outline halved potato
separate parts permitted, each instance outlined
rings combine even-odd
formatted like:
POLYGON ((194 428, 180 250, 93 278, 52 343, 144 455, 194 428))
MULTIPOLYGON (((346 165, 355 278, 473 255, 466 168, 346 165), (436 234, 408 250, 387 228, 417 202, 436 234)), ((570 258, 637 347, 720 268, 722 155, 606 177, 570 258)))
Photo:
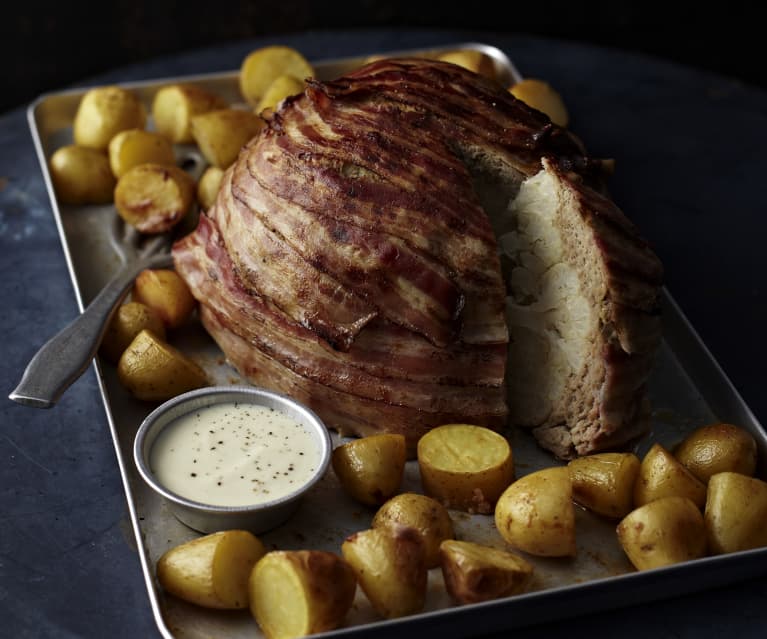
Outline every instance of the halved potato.
POLYGON ((715 554, 733 552, 767 546, 767 482, 738 473, 730 472, 722 472, 711 476, 708 485, 708 492, 704 517, 710 551, 715 554))
POLYGON ((638 507, 656 499, 671 496, 680 496, 687 497, 702 509, 706 500, 706 486, 693 475, 667 450, 662 445, 655 443, 646 454, 642 461, 634 488, 634 506, 638 507))
POLYGON ((252 112, 238 109, 220 109, 201 114, 193 117, 191 123, 192 135, 200 150, 207 161, 214 166, 224 169, 231 165, 236 159, 240 151, 245 144, 261 131, 265 122, 252 112))
POLYGON ((617 526, 618 539, 632 564, 639 570, 644 570, 673 564, 704 556, 706 552, 706 534, 703 517, 697 505, 686 497, 672 496, 654 500, 632 511, 617 526))
POLYGON ((572 482, 573 498, 576 502, 596 513, 606 517, 622 518, 632 510, 634 486, 640 469, 640 460, 632 453, 599 453, 574 459, 567 464, 572 482))
POLYGON ((105 150, 113 137, 122 130, 137 128, 144 128, 146 124, 146 111, 143 105, 135 95, 126 89, 116 86, 104 86, 88 90, 80 101, 73 123, 74 142, 78 145, 105 150))
POLYGON ((440 501, 447 507, 474 513, 490 514, 498 498, 514 478, 514 467, 511 447, 504 437, 488 428, 465 424, 447 424, 433 429, 422 436, 417 445, 417 455, 424 492, 440 501))
POLYGON ((208 381, 204 372, 198 365, 175 348, 160 339, 149 330, 144 329, 134 339, 119 360, 117 371, 120 382, 138 399, 148 401, 164 401, 185 392, 208 385, 208 381))
POLYGON ((64 204, 100 204, 112 201, 114 193, 115 179, 111 171, 107 155, 100 150, 76 145, 67 145, 56 150, 49 160, 50 171, 57 198, 64 204))
POLYGON ((530 554, 541 556, 574 556, 576 552, 575 514, 572 502, 572 484, 567 467, 551 467, 528 474, 511 484, 500 497, 495 508, 495 524, 502 538, 511 545, 530 554))
POLYGON ((509 90, 513 96, 524 102, 528 105, 544 113, 556 124, 563 127, 567 127, 569 120, 569 115, 561 95, 546 82, 535 78, 526 78, 514 84, 509 90))
POLYGON ((174 227, 186 216, 194 200, 195 186, 193 178, 180 167, 148 163, 135 166, 126 172, 119 180, 114 192, 115 205, 118 213, 124 221, 144 233, 162 233, 174 227))
POLYGON ((122 354, 141 330, 147 329, 151 331, 161 339, 165 340, 165 327, 158 313, 144 304, 134 301, 120 305, 116 310, 104 334, 100 347, 101 354, 114 363, 118 362, 122 354))
POLYGON ((414 528, 422 535, 424 542, 426 567, 430 569, 439 565, 440 559, 440 545, 443 541, 454 537, 453 523, 447 510, 440 502, 427 496, 414 493, 403 493, 390 499, 380 507, 373 518, 372 527, 377 528, 395 525, 404 525, 414 528))
POLYGON ((755 438, 743 428, 727 423, 713 423, 699 428, 690 433, 674 450, 674 456, 694 475, 703 483, 707 483, 712 475, 722 472, 735 472, 749 476, 755 473, 757 461, 757 450, 755 438))
POLYGON ((242 62, 239 78, 241 92, 246 101, 255 107, 265 95, 268 88, 278 76, 289 75, 302 81, 314 75, 314 69, 301 53, 294 49, 286 46, 275 45, 261 48, 250 53, 242 62))
POLYGON ((116 178, 120 178, 132 168, 141 164, 152 163, 162 165, 171 166, 175 165, 175 156, 173 148, 169 140, 159 134, 139 129, 128 129, 117 134, 112 138, 108 146, 108 151, 111 170, 116 178))
POLYGON ((255 113, 261 113, 267 109, 274 109, 281 101, 287 97, 299 94, 304 91, 305 85, 303 80, 288 74, 284 74, 277 77, 268 87, 255 108, 255 113))
POLYGON ((349 441, 335 448, 332 454, 332 467, 342 486, 355 500, 367 505, 380 505, 397 493, 402 482, 406 460, 406 448, 404 435, 399 434, 381 433, 349 441))
POLYGON ((448 594, 457 602, 463 604, 475 603, 509 596, 523 592, 532 579, 534 567, 523 558, 509 552, 467 541, 445 540, 440 547, 441 569, 448 594))
POLYGON ((221 609, 243 609, 248 607, 248 581, 252 568, 265 552, 263 543, 250 532, 242 530, 227 530, 197 538, 168 550, 157 562, 157 578, 163 589, 184 600, 205 607, 221 609))
POLYGON ((191 120, 194 116, 214 110, 226 108, 227 104, 221 97, 194 85, 184 84, 173 84, 160 88, 152 101, 152 113, 156 129, 162 135, 174 143, 191 143, 193 139, 191 129, 191 120))
POLYGON ((356 588, 356 578, 352 569, 343 559, 330 552, 315 550, 273 551, 263 556, 252 571, 249 582, 251 612, 268 639, 291 639, 334 629, 340 625, 352 604, 356 588))
POLYGON ((224 175, 224 171, 220 168, 213 166, 208 166, 198 181, 197 190, 197 198, 201 208, 206 211, 210 209, 215 203, 224 175))
POLYGON ((427 575, 423 538, 415 529, 404 526, 388 526, 358 532, 348 537, 342 544, 342 554, 354 571, 359 583, 375 610, 384 618, 393 618, 415 613, 422 609, 425 602, 427 575))
POLYGON ((439 55, 437 59, 443 61, 452 63, 493 80, 496 79, 494 63, 490 57, 480 51, 472 49, 465 49, 446 52, 439 55))
POLYGON ((167 328, 176 328, 187 320, 196 306, 196 301, 184 280, 172 269, 145 269, 136 278, 132 292, 132 300, 142 303, 154 310, 160 317, 167 328))

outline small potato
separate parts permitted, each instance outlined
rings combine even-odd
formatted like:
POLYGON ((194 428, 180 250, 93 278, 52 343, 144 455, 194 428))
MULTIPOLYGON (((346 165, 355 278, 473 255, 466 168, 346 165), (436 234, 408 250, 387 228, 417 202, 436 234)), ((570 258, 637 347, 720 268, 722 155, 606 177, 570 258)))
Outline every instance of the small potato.
POLYGON ((140 332, 125 351, 119 361, 117 371, 120 382, 135 398, 146 401, 164 401, 185 392, 205 386, 208 382, 204 372, 198 365, 176 349, 157 337, 150 331, 145 329, 140 332))
POLYGON ((561 96, 546 82, 540 79, 526 78, 515 84, 509 90, 513 96, 524 102, 529 106, 542 112, 548 116, 553 123, 566 128, 569 121, 569 115, 561 96))
POLYGON ((161 318, 167 328, 177 328, 187 320, 196 306, 196 301, 184 280, 175 271, 168 269, 146 269, 137 276, 132 293, 133 300, 144 304, 154 310, 161 318))
POLYGON ((304 81, 289 74, 284 74, 276 78, 269 86, 255 108, 255 113, 261 113, 267 109, 274 109, 281 101, 287 97, 299 94, 303 92, 305 87, 304 81))
POLYGON ((634 488, 634 506, 638 507, 656 499, 671 496, 680 496, 687 497, 700 508, 704 507, 706 499, 706 486, 697 479, 662 446, 656 442, 647 453, 642 461, 634 488))
POLYGON ((194 116, 192 120, 191 128, 193 137, 204 157, 211 165, 224 169, 231 165, 236 159, 243 146, 261 131, 265 122, 252 112, 236 109, 221 109, 194 116))
POLYGON ((119 306, 111 320, 102 339, 100 350, 101 354, 114 363, 118 362, 122 354, 139 332, 145 329, 151 330, 160 340, 165 340, 165 327, 161 318, 155 311, 144 304, 137 302, 129 302, 119 306))
POLYGON ((713 475, 709 480, 707 500, 704 517, 710 551, 714 554, 720 554, 767 546, 767 482, 735 472, 724 472, 713 475))
POLYGON ((630 561, 639 571, 673 564, 701 557, 706 554, 706 533, 702 514, 696 505, 686 497, 673 496, 658 499, 648 503, 632 511, 617 525, 617 533, 619 541, 630 561))
POLYGON ((330 552, 315 550, 271 551, 259 560, 252 572, 249 580, 251 613, 268 639, 291 639, 334 629, 340 625, 352 604, 356 589, 356 578, 352 569, 343 559, 330 552))
POLYGON ((271 84, 280 76, 289 75, 301 80, 314 76, 314 70, 308 61, 296 50, 286 46, 267 46, 251 52, 242 62, 239 78, 241 92, 246 101, 252 105, 257 106, 271 84))
POLYGON ((120 178, 132 168, 141 164, 151 163, 171 166, 175 165, 175 155, 171 143, 164 137, 158 134, 140 129, 128 129, 119 133, 113 137, 108 146, 109 159, 111 169, 116 178, 120 178))
POLYGON ((191 176, 178 167, 150 163, 135 166, 126 172, 119 180, 114 192, 115 205, 118 213, 124 221, 143 233, 161 233, 169 230, 175 226, 186 216, 194 200, 195 184, 191 176))
POLYGON ((106 86, 91 89, 85 93, 79 104, 73 123, 73 136, 76 144, 104 151, 113 137, 122 130, 137 128, 143 129, 146 124, 146 111, 143 105, 135 95, 128 90, 115 86, 106 86))
POLYGON ((533 566, 522 558, 509 552, 466 541, 446 540, 440 546, 441 569, 448 594, 458 603, 467 604, 480 602, 518 594, 526 589, 533 576, 533 566))
POLYGON ((159 558, 157 565, 157 578, 161 586, 168 592, 184 600, 204 607, 222 609, 243 609, 248 607, 248 580, 254 565, 266 552, 261 541, 250 532, 242 530, 227 530, 200 537, 170 549, 159 558))
POLYGON ((495 69, 493 61, 489 56, 479 51, 470 49, 445 52, 439 55, 438 60, 452 63, 493 80, 496 79, 495 69))
POLYGON ((342 555, 353 568, 359 583, 376 612, 386 618, 400 617, 418 612, 423 608, 425 601, 427 577, 423 539, 417 531, 404 525, 364 530, 350 536, 342 543, 342 555))
POLYGON ((674 457, 703 483, 707 483, 712 475, 722 472, 736 472, 750 477, 755 473, 757 461, 757 450, 755 438, 743 428, 728 423, 715 423, 700 427, 688 435, 674 450, 674 457))
POLYGON ((505 438, 488 428, 464 424, 448 424, 433 429, 422 436, 417 445, 417 454, 422 484, 426 494, 435 498, 447 507, 473 513, 490 514, 498 498, 514 478, 514 467, 511 447, 505 438))
POLYGON ((574 500, 591 511, 606 517, 621 518, 627 515, 633 508, 633 491, 640 467, 640 460, 632 453, 600 453, 578 458, 569 461, 568 468, 572 482, 574 500))
POLYGON ((406 460, 406 448, 404 435, 383 433, 352 440, 335 448, 332 454, 332 466, 343 488, 356 500, 367 505, 380 505, 397 493, 402 482, 406 460))
POLYGON ((197 199, 202 210, 207 211, 214 205, 224 176, 224 171, 217 167, 209 166, 199 179, 197 187, 197 199))
POLYGON ((417 530, 422 536, 424 542, 426 567, 430 569, 438 566, 440 562, 440 545, 444 540, 453 539, 454 533, 452 521, 446 508, 437 501, 427 496, 414 493, 403 493, 390 499, 379 508, 374 517, 372 523, 372 528, 379 528, 394 525, 405 525, 417 530))
POLYGON ((541 556, 574 556, 576 552, 575 515, 572 501, 572 486, 568 469, 564 467, 551 467, 531 473, 512 483, 499 498, 495 510, 495 524, 502 538, 511 545, 530 554, 541 556))
POLYGON ((184 84, 174 84, 163 87, 156 93, 152 103, 152 114, 157 131, 173 143, 192 143, 191 120, 194 116, 214 110, 226 108, 227 104, 222 98, 197 86, 184 84))
POLYGON ((86 147, 74 145, 69 145, 59 148, 51 157, 49 163, 50 171, 57 198, 63 203, 80 205, 85 204, 100 204, 112 202, 115 184, 115 179, 111 171, 107 155, 101 151, 86 147))

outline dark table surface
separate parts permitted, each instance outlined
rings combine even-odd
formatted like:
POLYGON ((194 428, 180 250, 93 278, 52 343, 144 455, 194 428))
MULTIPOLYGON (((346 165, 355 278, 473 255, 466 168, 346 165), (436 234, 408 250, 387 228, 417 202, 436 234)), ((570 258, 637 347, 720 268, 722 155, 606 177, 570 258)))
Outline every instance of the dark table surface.
MULTIPOLYGON (((372 31, 368 32, 317 32, 248 41, 161 59, 87 79, 87 83, 138 80, 236 69, 251 48, 277 42, 293 46, 315 59, 466 41, 481 41, 503 48, 524 75, 546 78, 563 94, 571 112, 572 126, 595 156, 617 158, 617 171, 610 185, 614 198, 643 231, 665 264, 669 289, 762 424, 767 422, 767 344, 763 332, 767 326, 764 238, 767 231, 765 196, 767 179, 767 93, 738 82, 647 57, 583 45, 506 34, 410 31, 372 31)), ((109 637, 114 639, 158 636, 139 565, 115 453, 93 370, 89 370, 50 411, 42 411, 0 401, 0 637, 109 637)), ((23 109, 0 116, 0 334, 2 338, 0 385, 4 396, 13 389, 36 347, 79 312, 23 109)), ((558 622, 547 616, 538 626, 513 630, 517 639, 581 635, 635 637, 764 637, 767 632, 767 581, 764 577, 656 602, 591 614, 558 622)))

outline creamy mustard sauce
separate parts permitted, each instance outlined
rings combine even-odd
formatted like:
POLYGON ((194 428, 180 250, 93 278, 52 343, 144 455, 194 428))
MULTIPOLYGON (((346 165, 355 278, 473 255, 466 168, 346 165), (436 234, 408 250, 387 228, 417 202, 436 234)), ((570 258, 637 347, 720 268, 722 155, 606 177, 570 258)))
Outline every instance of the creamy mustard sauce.
POLYGON ((229 506, 242 506, 268 502, 293 492, 308 481, 320 462, 320 451, 316 440, 305 427, 281 411, 253 404, 232 402, 207 406, 182 416, 167 425, 155 441, 150 452, 149 466, 162 486, 183 497, 210 505, 229 506))

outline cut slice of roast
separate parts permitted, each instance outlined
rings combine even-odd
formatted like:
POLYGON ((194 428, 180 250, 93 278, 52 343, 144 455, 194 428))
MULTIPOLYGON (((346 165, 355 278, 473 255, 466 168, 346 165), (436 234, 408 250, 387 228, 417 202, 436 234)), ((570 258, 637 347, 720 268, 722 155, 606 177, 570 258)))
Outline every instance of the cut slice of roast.
POLYGON ((467 422, 499 429, 506 424, 531 428, 541 444, 563 458, 623 444, 643 429, 646 410, 645 384, 660 335, 657 308, 662 267, 632 225, 601 191, 601 163, 589 159, 573 136, 486 79, 447 63, 402 59, 378 61, 334 82, 310 82, 304 94, 284 101, 260 134, 246 146, 224 178, 215 206, 201 217, 199 228, 174 246, 175 264, 201 305, 203 323, 235 367, 251 382, 286 392, 314 408, 331 428, 359 436, 381 431, 405 433, 411 450, 424 431, 446 422, 467 422))

